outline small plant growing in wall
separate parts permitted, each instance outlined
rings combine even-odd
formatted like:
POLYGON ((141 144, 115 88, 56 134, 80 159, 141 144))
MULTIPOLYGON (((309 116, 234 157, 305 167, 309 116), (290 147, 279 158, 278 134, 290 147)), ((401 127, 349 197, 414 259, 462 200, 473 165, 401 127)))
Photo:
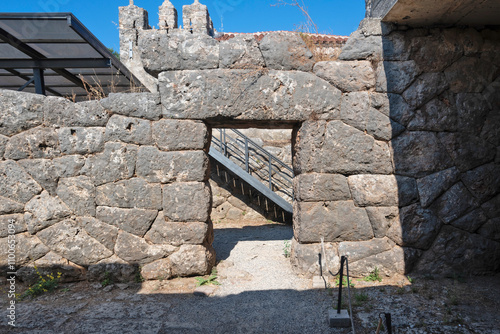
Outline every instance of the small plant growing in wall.
POLYGON ((112 284, 112 280, 111 273, 107 271, 104 274, 104 278, 102 282, 101 281, 101 286, 104 287, 108 286, 108 285, 112 284))
POLYGON ((291 254, 291 244, 289 240, 284 240, 283 253, 283 255, 287 258, 289 258, 291 254))
POLYGON ((382 280, 381 276, 380 275, 379 269, 376 266, 373 271, 367 276, 363 279, 366 281, 376 282, 375 281, 381 282, 382 280))
POLYGON ((53 274, 46 274, 45 277, 41 274, 36 266, 34 267, 39 278, 37 282, 33 285, 28 288, 21 297, 21 299, 28 297, 35 297, 47 292, 53 291, 57 288, 59 283, 62 276, 62 272, 58 272, 56 276, 53 274))
POLYGON ((217 272, 216 268, 213 268, 211 274, 208 278, 200 277, 196 277, 197 284, 196 285, 197 287, 205 285, 219 285, 221 284, 217 281, 218 275, 217 277, 217 272))

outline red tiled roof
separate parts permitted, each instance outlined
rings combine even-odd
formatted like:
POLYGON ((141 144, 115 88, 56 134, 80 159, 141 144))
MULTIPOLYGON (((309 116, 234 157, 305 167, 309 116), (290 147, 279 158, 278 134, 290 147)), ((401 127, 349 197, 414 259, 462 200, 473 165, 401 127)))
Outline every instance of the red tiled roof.
MULTIPOLYGON (((329 44, 333 43, 338 44, 345 44, 349 36, 342 36, 325 34, 303 33, 305 35, 309 37, 310 36, 313 42, 319 44, 329 44)), ((224 33, 222 36, 215 38, 219 41, 225 41, 233 38, 238 35, 253 35, 259 43, 264 37, 266 35, 273 31, 266 31, 268 32, 244 33, 224 33)), ((288 33, 292 34, 297 32, 285 31, 276 31, 279 32, 288 33)))

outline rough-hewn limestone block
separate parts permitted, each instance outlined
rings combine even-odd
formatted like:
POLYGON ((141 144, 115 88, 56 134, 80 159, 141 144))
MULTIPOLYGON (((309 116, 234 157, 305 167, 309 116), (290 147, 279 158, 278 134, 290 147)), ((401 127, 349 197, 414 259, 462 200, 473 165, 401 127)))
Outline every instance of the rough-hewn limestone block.
POLYGON ((5 151, 7 143, 9 139, 9 137, 2 135, 0 135, 0 160, 3 160, 3 158, 5 151))
POLYGON ((320 275, 320 267, 319 254, 323 254, 321 261, 322 272, 325 273, 327 269, 332 272, 337 272, 340 267, 340 258, 338 255, 337 246, 333 243, 324 243, 325 252, 326 254, 323 253, 321 243, 309 244, 302 244, 298 242, 293 237, 291 245, 291 254, 290 258, 292 265, 300 274, 308 276, 315 276, 320 275))
POLYGON ((101 282, 105 279, 111 277, 112 282, 130 282, 134 280, 135 276, 139 269, 139 265, 132 265, 116 256, 115 254, 110 257, 102 260, 96 263, 89 266, 86 277, 90 281, 94 281, 101 282))
POLYGON ((169 257, 165 259, 160 259, 142 266, 141 270, 141 274, 144 279, 149 280, 161 280, 168 279, 172 277, 172 268, 171 262, 169 257))
POLYGON ((437 213, 438 216, 447 224, 460 217, 477 206, 477 202, 471 194, 463 184, 462 182, 459 182, 446 191, 443 195, 436 200, 432 207, 437 213))
POLYGON ((462 172, 464 172, 494 160, 496 152, 495 147, 476 136, 463 133, 449 133, 443 132, 438 134, 439 139, 447 151, 456 167, 462 172))
POLYGON ((108 249, 93 238, 88 235, 87 233, 76 221, 68 219, 47 228, 37 234, 41 241, 52 250, 71 261, 81 265, 86 265, 93 264, 112 255, 114 253, 108 249))
POLYGON ((158 259, 166 257, 173 253, 177 248, 170 245, 149 245, 144 239, 129 233, 122 231, 120 231, 117 238, 115 248, 115 254, 122 259, 133 264, 144 264, 149 263, 158 259))
POLYGON ((290 121, 299 121, 308 119, 313 115, 321 119, 337 117, 340 104, 341 92, 327 82, 310 73, 299 72, 295 71, 289 72, 272 70, 268 72, 245 70, 221 70, 163 72, 159 77, 159 85, 164 117, 169 118, 200 119, 204 120, 229 118, 233 119, 258 121, 263 120, 290 121))
POLYGON ((294 209, 294 234, 300 243, 316 243, 321 242, 321 237, 324 237, 324 241, 329 242, 350 240, 354 241, 363 240, 368 240, 373 238, 373 231, 368 217, 364 208, 357 208, 352 201, 339 201, 337 202, 296 202, 294 209))
POLYGON ((460 218, 455 220, 450 223, 453 226, 462 230, 467 231, 473 233, 477 231, 481 226, 485 224, 488 220, 484 212, 481 208, 478 208, 465 215, 460 218))
POLYGON ((498 77, 498 78, 487 86, 482 93, 483 97, 487 102, 491 109, 495 110, 500 108, 500 96, 497 91, 500 91, 500 77, 498 77))
POLYGON ((298 137, 295 148, 296 153, 295 158, 295 164, 296 174, 313 172, 324 173, 357 174, 365 173, 390 174, 393 170, 390 155, 389 148, 386 143, 378 141, 358 130, 339 121, 332 121, 330 122, 305 122, 299 130, 298 137))
POLYGON ((0 189, 2 189, 2 195, 9 199, 23 204, 27 202, 35 195, 40 193, 42 189, 31 177, 31 176, 22 169, 18 164, 13 161, 2 161, 0 164, 0 189))
POLYGON ((479 235, 480 235, 486 238, 497 241, 500 241, 500 216, 499 218, 495 218, 490 220, 487 222, 477 231, 479 235))
POLYGON ((187 276, 208 274, 215 263, 215 253, 213 249, 200 245, 184 245, 180 247, 181 248, 169 257, 172 267, 172 276, 187 276))
POLYGON ((338 174, 327 174, 312 173, 308 174, 300 174, 294 178, 294 195, 296 200, 305 202, 310 201, 328 201, 347 200, 351 198, 351 196, 347 182, 347 178, 345 176, 338 174))
POLYGON ((266 66, 265 62, 256 40, 253 35, 245 36, 247 35, 238 35, 226 41, 222 41, 219 43, 220 53, 219 68, 242 69, 261 68, 266 66))
POLYGON ((379 63, 376 74, 376 92, 383 92, 395 93, 402 94, 408 86, 412 83, 416 76, 420 74, 418 67, 414 61, 393 62, 385 61, 380 63, 379 63))
POLYGON ((485 200, 499 192, 500 192, 500 166, 497 164, 491 163, 476 168, 467 172, 462 176, 462 180, 464 184, 473 195, 481 202, 485 200))
POLYGON ((74 103, 64 98, 58 97, 47 97, 44 104, 44 121, 46 125, 54 125, 63 127, 101 127, 105 126, 109 118, 109 114, 101 105, 99 101, 89 101, 74 103))
POLYGON ((101 106, 113 114, 117 114, 126 116, 152 120, 156 120, 160 119, 161 115, 160 98, 158 93, 111 93, 107 98, 100 100, 101 106))
POLYGON ((81 169, 82 174, 90 176, 96 186, 107 183, 129 178, 134 175, 137 153, 137 146, 114 142, 105 143, 105 148, 103 152, 89 157, 86 161, 85 166, 81 169))
POLYGON ((445 93, 445 94, 431 100, 419 109, 415 111, 415 116, 408 125, 408 129, 413 131, 417 130, 424 131, 455 131, 459 128, 458 124, 457 109, 455 105, 455 100, 454 95, 445 93))
POLYGON ((65 178, 60 179, 56 192, 60 199, 78 216, 95 216, 96 210, 96 191, 93 183, 89 177, 83 176, 77 176, 79 177, 65 178))
POLYGON ((460 58, 463 51, 456 47, 455 42, 445 37, 444 34, 436 33, 428 36, 419 37, 414 37, 411 41, 410 47, 411 49, 411 58, 415 60, 421 70, 425 72, 440 72, 449 66, 454 62, 460 58))
POLYGON ((483 127, 481 133, 480 137, 486 141, 496 146, 500 146, 500 126, 499 128, 500 120, 500 112, 497 110, 500 110, 500 106, 499 109, 491 110, 487 117, 483 127))
POLYGON ((139 48, 141 51, 141 57, 145 70, 153 76, 158 76, 159 72, 174 70, 181 70, 214 69, 219 67, 219 43, 211 37, 205 34, 192 34, 185 30, 170 31, 168 34, 166 30, 147 30, 139 32, 139 48))
POLYGON ((381 36, 366 36, 359 30, 355 30, 349 37, 339 57, 340 60, 360 60, 367 59, 373 57, 377 59, 382 59, 383 49, 383 42, 381 36))
POLYGON ((394 243, 390 239, 386 238, 379 239, 373 239, 369 241, 349 242, 340 242, 338 250, 340 255, 348 256, 350 264, 357 261, 370 256, 390 250, 394 247, 394 243))
POLYGON ((96 195, 96 201, 97 205, 102 206, 125 208, 137 208, 159 210, 162 208, 162 194, 160 184, 150 184, 141 178, 131 178, 133 179, 119 181, 115 183, 110 183, 97 187, 96 195))
POLYGON ((482 205, 481 207, 489 218, 495 218, 500 216, 500 194, 498 194, 492 199, 482 205))
MULTIPOLYGON (((498 115, 498 109, 490 112, 491 109, 486 99, 479 93, 458 93, 456 96, 456 103, 457 115, 458 127, 461 132, 465 132, 477 135, 479 135, 485 124, 488 114, 498 115)), ((498 122, 496 126, 498 129, 498 122)))
POLYGON ((50 128, 39 127, 37 128, 31 129, 11 137, 6 146, 4 157, 6 159, 11 159, 16 160, 30 158, 53 158, 59 156, 61 153, 57 134, 55 130, 50 128))
POLYGON ((304 41, 298 33, 271 32, 264 37, 259 44, 260 49, 264 58, 267 67, 271 69, 282 70, 295 70, 307 72, 312 70, 314 64, 313 55, 306 45, 304 41))
POLYGON ((453 93, 468 92, 474 92, 478 93, 483 91, 483 89, 494 79, 493 75, 496 74, 491 70, 493 65, 483 59, 480 59, 476 57, 466 57, 464 56, 447 68, 444 72, 446 78, 450 85, 450 89, 453 93))
POLYGON ((209 142, 209 135, 207 127, 204 123, 195 121, 162 119, 162 120, 153 123, 152 130, 152 134, 154 142, 160 150, 169 151, 196 150, 202 150, 206 148, 209 142))
POLYGON ((150 230, 146 233, 145 238, 146 240, 156 244, 170 244, 176 246, 180 246, 184 244, 202 244, 206 238, 209 228, 209 224, 202 222, 166 222, 162 211, 160 211, 150 230))
POLYGON ((207 154, 202 151, 163 152, 152 146, 144 146, 139 148, 136 171, 137 176, 144 178, 149 182, 161 182, 163 183, 176 181, 180 182, 199 181, 205 181, 208 177, 208 168, 209 160, 207 154))
POLYGON ((48 159, 24 159, 17 162, 33 179, 53 196, 56 196, 56 191, 59 174, 57 169, 56 169, 52 160, 48 159))
POLYGON ((398 184, 394 175, 354 175, 348 177, 348 182, 354 201, 357 206, 394 206, 399 204, 398 196, 398 184))
POLYGON ((404 126, 407 126, 409 122, 414 116, 414 111, 412 107, 411 109, 402 96, 398 94, 389 93, 385 94, 379 93, 371 93, 371 99, 372 107, 376 109, 381 113, 386 116, 390 117, 391 119, 404 126))
POLYGON ((85 164, 85 158, 81 156, 77 155, 72 155, 68 156, 64 156, 52 160, 56 171, 56 175, 60 177, 71 177, 79 175, 81 170, 85 164))
POLYGON ((100 152, 104 149, 104 127, 92 127, 88 128, 76 127, 74 128, 62 128, 57 130, 61 152, 65 154, 84 154, 100 152))
POLYGON ((84 228, 87 233, 107 248, 113 251, 119 229, 113 226, 104 223, 92 217, 78 217, 76 220, 80 226, 84 228))
POLYGON ((29 284, 33 284, 39 280, 39 276, 34 266, 37 266, 39 272, 44 277, 49 274, 55 275, 56 273, 61 272, 62 273, 61 282, 72 282, 82 280, 85 276, 86 272, 85 268, 75 263, 74 263, 54 252, 51 251, 44 256, 28 266, 20 269, 26 269, 21 275, 21 279, 29 284))
POLYGON ((445 78, 444 74, 440 73, 424 73, 417 78, 410 87, 406 89, 402 95, 411 107, 416 108, 420 107, 435 97, 439 95, 446 90, 449 86, 445 78))
POLYGON ((98 206, 96 213, 96 218, 105 223, 115 226, 124 231, 131 233, 140 237, 143 237, 148 230, 159 212, 155 210, 137 209, 126 209, 98 206))
POLYGON ((478 235, 462 231, 450 226, 444 226, 430 250, 424 253, 416 267, 416 272, 434 272, 443 274, 457 272, 478 274, 498 271, 499 265, 497 260, 500 256, 500 244, 478 235))
POLYGON ((17 202, 5 197, 0 197, 0 215, 17 213, 21 213, 24 212, 24 204, 17 202))
POLYGON ((42 194, 34 197, 26 204, 25 209, 26 212, 24 217, 29 231, 32 235, 33 234, 64 219, 70 215, 71 213, 70 209, 59 198, 50 196, 47 191, 43 191, 42 194))
POLYGON ((163 186, 163 211, 166 219, 170 221, 179 222, 207 222, 209 217, 211 208, 211 193, 209 185, 207 183, 197 182, 191 182, 181 183, 177 182, 177 183, 168 184, 163 186))
POLYGON ((366 211, 373 229, 375 239, 376 238, 382 238, 386 236, 388 231, 391 226, 400 224, 399 215, 399 207, 366 207, 366 211))
POLYGON ((0 90, 0 104, 2 107, 2 111, 0 114, 0 134, 10 136, 17 134, 21 132, 38 126, 43 123, 43 105, 45 97, 37 94, 21 93, 9 90, 0 90))
MULTIPOLYGON (((18 266, 26 264, 32 261, 36 261, 46 255, 50 250, 37 236, 26 233, 16 234, 16 265, 18 266)), ((4 254, 8 254, 5 251, 4 254)))
POLYGON ((106 135, 105 137, 106 141, 121 141, 127 143, 142 145, 147 145, 152 143, 151 121, 118 115, 113 115, 109 120, 106 126, 106 135))
POLYGON ((423 176, 451 167, 452 163, 446 151, 441 145, 435 132, 411 132, 407 131, 393 140, 392 139, 391 146, 393 152, 394 166, 396 173, 404 175, 418 177, 423 176))
POLYGON ((23 214, 10 214, 6 215, 0 215, 0 238, 8 237, 9 233, 9 225, 14 227, 14 234, 16 234, 27 231, 27 228, 25 223, 23 214))
POLYGON ((459 180, 460 174, 456 167, 454 167, 423 177, 417 180, 417 184, 420 200, 422 207, 427 207, 437 198, 459 180))
POLYGON ((368 90, 375 86, 375 75, 371 63, 367 61, 323 61, 315 64, 314 67, 314 73, 321 78, 326 80, 339 89, 344 92, 363 91, 368 90))
POLYGON ((421 208, 419 204, 414 204, 400 209, 400 223, 391 225, 387 232, 387 236, 390 238, 400 246, 407 246, 422 249, 428 249, 431 245, 442 226, 442 222, 435 216, 431 210, 427 209, 421 208))

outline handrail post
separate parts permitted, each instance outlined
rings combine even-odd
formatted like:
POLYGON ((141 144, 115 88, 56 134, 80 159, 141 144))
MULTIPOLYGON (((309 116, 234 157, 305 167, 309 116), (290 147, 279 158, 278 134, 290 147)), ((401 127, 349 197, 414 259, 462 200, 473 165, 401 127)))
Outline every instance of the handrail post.
POLYGON ((337 313, 340 314, 341 312, 342 296, 342 292, 343 274, 343 269, 345 261, 345 256, 341 256, 341 261, 339 277, 339 292, 337 309, 337 313))
POLYGON ((226 137, 226 133, 225 128, 222 129, 223 135, 223 142, 224 146, 223 150, 224 156, 227 156, 227 148, 226 137))
POLYGON ((249 173, 249 154, 248 139, 249 138, 245 137, 245 164, 246 172, 249 173))
POLYGON ((269 176, 269 187, 272 191, 273 190, 272 185, 272 156, 270 155, 268 155, 269 163, 269 167, 268 174, 269 172, 268 178, 269 176))

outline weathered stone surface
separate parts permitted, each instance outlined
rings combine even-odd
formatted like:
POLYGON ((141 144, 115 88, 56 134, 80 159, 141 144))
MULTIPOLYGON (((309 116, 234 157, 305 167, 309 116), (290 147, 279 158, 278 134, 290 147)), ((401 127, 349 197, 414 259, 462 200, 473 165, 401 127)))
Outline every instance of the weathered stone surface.
POLYGON ((294 234, 300 243, 316 243, 321 242, 321 237, 324 237, 324 241, 329 242, 352 240, 352 241, 367 240, 373 238, 373 231, 368 217, 364 208, 357 208, 352 201, 340 201, 336 202, 296 202, 294 209, 294 234))
POLYGON ((5 197, 0 197, 0 215, 16 213, 20 213, 24 212, 24 204, 17 202, 5 197))
POLYGON ((438 72, 442 71, 460 58, 462 54, 462 50, 459 47, 458 43, 454 43, 454 41, 446 38, 444 34, 437 33, 427 36, 422 36, 414 37, 411 41, 411 56, 422 70, 426 72, 438 72))
POLYGON ((190 222, 186 223, 182 222, 166 222, 162 211, 160 212, 157 217, 150 230, 146 233, 145 238, 146 240, 156 244, 170 244, 176 246, 180 246, 184 244, 202 244, 208 235, 209 224, 202 222, 190 222))
POLYGON ((337 272, 340 267, 340 257, 338 256, 337 245, 334 243, 324 243, 325 253, 324 255, 322 251, 322 246, 320 243, 310 244, 302 244, 298 242, 293 237, 291 244, 291 249, 290 260, 295 270, 302 275, 313 276, 320 275, 320 267, 319 254, 322 254, 321 261, 322 272, 325 273, 327 269, 332 272, 337 272))
POLYGON ((500 241, 500 216, 499 218, 495 218, 490 220, 487 222, 477 231, 479 235, 480 235, 486 238, 497 241, 500 241))
POLYGON ((105 137, 106 141, 120 141, 133 144, 144 145, 152 144, 152 140, 151 121, 118 115, 113 115, 109 120, 106 126, 106 135, 105 137))
POLYGON ((376 109, 383 114, 389 117, 393 120, 404 126, 407 126, 409 122, 414 116, 414 112, 413 108, 410 108, 407 103, 401 95, 397 94, 390 93, 386 94, 378 93, 371 93, 371 99, 372 107, 376 109))
POLYGON ((154 122, 152 128, 152 134, 154 142, 160 150, 169 151, 194 150, 202 150, 207 147, 209 140, 209 134, 206 125, 202 122, 183 120, 172 120, 164 119, 157 122, 154 122))
POLYGON ((18 163, 33 179, 53 196, 56 196, 56 191, 59 174, 57 170, 54 165, 53 161, 49 159, 26 159, 22 160, 19 160, 18 163))
POLYGON ((446 78, 450 85, 450 90, 455 93, 466 92, 482 92, 485 87, 492 81, 494 73, 491 69, 492 68, 492 64, 476 57, 464 57, 454 63, 444 71, 446 78))
POLYGON ((445 149, 441 146, 436 133, 419 131, 411 132, 407 131, 393 140, 392 139, 391 146, 393 152, 394 168, 397 174, 418 177, 423 176, 451 167, 452 163, 445 149))
POLYGON ((388 238, 382 238, 380 239, 374 239, 369 241, 351 242, 341 242, 339 245, 339 254, 348 256, 350 263, 355 262, 367 257, 380 253, 391 250, 394 245, 388 238))
POLYGON ((211 37, 205 34, 192 34, 185 30, 174 31, 167 33, 167 30, 148 30, 144 31, 139 31, 139 48, 141 51, 141 57, 145 70, 156 78, 160 72, 174 70, 183 70, 214 69, 219 67, 219 43, 211 37))
POLYGON ((333 121, 331 122, 307 122, 303 123, 299 131, 295 146, 295 155, 294 165, 296 174, 313 172, 324 173, 356 174, 363 173, 369 173, 388 174, 393 171, 388 144, 376 140, 360 131, 339 121, 333 121))
POLYGON ((377 59, 381 59, 383 52, 383 41, 381 36, 366 36, 359 30, 355 30, 349 37, 348 41, 342 49, 339 59, 344 60, 358 60, 367 59, 373 57, 377 59))
POLYGON ((117 238, 115 248, 115 254, 122 259, 133 264, 144 264, 149 263, 158 259, 166 257, 173 253, 177 248, 170 245, 149 245, 144 239, 129 233, 122 231, 120 231, 117 238))
POLYGON ((39 127, 37 128, 31 129, 11 137, 6 146, 4 157, 6 159, 11 159, 16 160, 30 158, 53 158, 61 155, 61 153, 57 134, 55 130, 50 128, 39 127))
MULTIPOLYGON (((16 234, 27 231, 27 228, 25 223, 23 214, 10 214, 6 215, 0 215, 0 238, 4 238, 11 234, 16 234)), ((6 254, 8 253, 3 253, 6 254)))
POLYGON ((457 168, 453 167, 424 177, 417 180, 417 184, 420 200, 422 207, 427 207, 438 197, 447 190, 454 184, 459 180, 460 174, 457 168))
POLYGON ((480 208, 474 210, 458 219, 455 220, 450 223, 453 226, 462 230, 467 231, 473 233, 477 231, 479 227, 480 227, 486 223, 488 219, 485 214, 483 210, 480 208))
POLYGON ((43 191, 40 195, 34 197, 26 204, 25 209, 26 212, 24 217, 28 228, 28 231, 33 234, 66 218, 71 214, 70 209, 59 198, 50 196, 47 191, 43 191))
POLYGON ((210 246, 210 248, 200 245, 184 245, 180 247, 181 248, 169 257, 172 267, 172 276, 184 276, 203 275, 208 274, 215 263, 215 251, 210 246))
POLYGON ((418 67, 414 61, 407 61, 399 62, 386 61, 379 63, 376 74, 376 92, 383 92, 396 93, 400 94, 404 92, 413 81, 419 73, 418 67))
POLYGON ((58 97, 47 97, 44 104, 44 121, 46 125, 54 125, 63 127, 100 127, 105 126, 109 118, 109 114, 104 110, 99 101, 89 101, 74 103, 64 98, 58 97))
POLYGON ((38 126, 43 123, 43 105, 45 97, 37 94, 23 93, 17 92, 10 90, 0 90, 0 104, 2 107, 2 112, 0 115, 0 134, 10 136, 17 134, 21 132, 38 126))
POLYGON ((325 201, 348 200, 351 196, 347 182, 347 178, 345 176, 338 174, 327 174, 312 173, 308 174, 303 174, 297 175, 294 179, 294 195, 296 200, 304 202, 309 201, 325 201))
POLYGON ((497 151, 494 146, 486 142, 477 136, 464 133, 448 133, 444 132, 438 134, 439 140, 446 149, 456 167, 462 172, 464 172, 489 162, 493 160, 497 151))
POLYGON ((156 120, 160 119, 161 115, 160 98, 158 93, 111 93, 107 98, 100 100, 101 106, 113 114, 117 114, 126 116, 152 120, 156 120))
POLYGON ((482 205, 481 207, 489 218, 495 218, 500 216, 500 194, 498 195, 497 195, 492 199, 482 205))
POLYGON ((457 114, 458 114, 453 94, 448 94, 446 93, 433 99, 424 105, 419 109, 415 111, 415 115, 408 125, 408 129, 414 131, 414 130, 421 131, 458 131, 459 125, 457 114))
POLYGON ((79 177, 65 178, 60 179, 56 192, 60 199, 65 202, 74 213, 79 216, 95 216, 96 210, 96 193, 94 185, 90 178, 85 176, 77 176, 79 177))
POLYGON ((86 232, 76 221, 68 219, 47 228, 36 235, 52 250, 73 262, 80 265, 86 265, 93 264, 112 255, 114 253, 91 237, 86 232))
MULTIPOLYGON (((18 266, 26 264, 32 261, 36 261, 46 255, 50 250, 47 246, 43 244, 37 236, 26 233, 16 234, 16 265, 18 266)), ((3 254, 7 254, 5 251, 3 254)))
POLYGON ((119 229, 113 226, 104 223, 92 217, 78 217, 76 220, 80 226, 84 228, 87 233, 107 248, 113 251, 119 229))
POLYGON ((442 230, 430 250, 424 253, 416 268, 416 272, 437 273, 441 274, 454 273, 473 273, 477 275, 485 273, 498 271, 499 267, 498 259, 500 255, 500 243, 494 242, 476 234, 472 234, 457 229, 450 226, 444 226, 442 230))
POLYGON ((105 144, 104 152, 91 156, 87 159, 85 165, 81 171, 82 174, 90 176, 96 186, 107 183, 129 178, 134 175, 137 153, 137 146, 136 146, 113 142, 105 144))
POLYGON ((386 235, 400 246, 406 246, 421 249, 428 249, 441 229, 442 223, 434 214, 431 210, 422 208, 419 204, 414 204, 400 209, 400 223, 392 224, 386 235))
POLYGON ((110 277, 113 282, 130 282, 134 280, 136 274, 139 270, 138 264, 132 265, 121 259, 115 255, 113 255, 110 257, 102 260, 96 263, 89 266, 88 271, 86 277, 89 281, 94 281, 101 282, 105 279, 110 277))
POLYGON ((394 206, 399 204, 398 195, 398 185, 395 176, 389 175, 368 175, 355 175, 349 176, 348 181, 349 186, 355 204, 362 207, 367 206, 394 206))
POLYGON ((400 225, 399 214, 399 207, 366 207, 366 211, 373 229, 375 239, 376 238, 382 238, 386 236, 388 231, 391 226, 396 225, 400 225))
POLYGON ((3 158, 7 143, 9 139, 9 137, 5 136, 0 134, 0 160, 3 160, 3 158))
POLYGON ((119 181, 115 183, 110 183, 97 187, 96 192, 96 203, 100 206, 104 206, 126 208, 137 208, 159 210, 162 208, 162 197, 161 186, 158 184, 150 184, 141 178, 131 178, 133 179, 119 181))
POLYGON ((196 182, 188 182, 184 183, 176 183, 168 184, 163 186, 163 202, 164 214, 167 220, 177 222, 206 222, 210 216, 211 204, 211 191, 208 183, 196 182))
POLYGON ((169 257, 165 259, 160 259, 142 266, 141 270, 141 274, 144 279, 149 280, 161 280, 168 279, 172 277, 172 268, 171 262, 169 257))
MULTIPOLYGON (((460 93, 456 95, 456 99, 457 119, 460 131, 477 135, 480 134, 490 110, 487 101, 483 98, 482 94, 476 93, 460 93)), ((499 112, 493 112, 494 114, 499 112)))
POLYGON ((344 92, 363 91, 368 90, 375 86, 375 75, 371 63, 368 61, 323 61, 315 64, 314 69, 314 73, 321 78, 326 80, 339 89, 344 92))
POLYGON ((313 116, 321 119, 337 117, 340 104, 341 92, 327 82, 310 73, 294 71, 279 71, 221 70, 163 72, 159 77, 159 85, 164 117, 169 118, 200 119, 204 120, 229 118, 240 120, 263 121, 299 121, 308 119, 313 116))
POLYGON ((0 189, 2 189, 2 195, 12 200, 23 204, 27 202, 35 195, 40 193, 42 189, 31 177, 31 176, 22 169, 18 164, 13 161, 0 161, 0 189))
POLYGON ((477 206, 477 202, 461 181, 452 187, 436 200, 432 207, 440 218, 447 224, 460 217, 477 206))
POLYGON ((298 33, 272 32, 268 34, 260 41, 259 46, 265 61, 266 66, 271 69, 282 70, 295 70, 307 72, 312 70, 314 64, 313 55, 306 45, 304 41, 298 33))
POLYGON ((500 97, 498 93, 499 90, 500 92, 500 77, 498 77, 498 78, 487 86, 482 93, 483 97, 487 102, 490 108, 494 110, 496 110, 500 109, 500 97))
MULTIPOLYGON (((68 282, 81 281, 85 276, 86 272, 85 268, 62 257, 54 252, 51 251, 34 263, 41 275, 45 277, 49 274, 57 276, 60 271, 61 275, 61 282, 68 282)), ((24 273, 22 280, 29 284, 33 284, 39 281, 39 276, 36 269, 31 265, 20 269, 27 269, 24 273)))
POLYGON ((105 128, 101 127, 91 127, 87 128, 79 127, 69 128, 65 127, 57 130, 61 151, 63 153, 68 155, 73 154, 86 154, 100 152, 104 149, 104 134, 105 128))
POLYGON ((97 208, 96 217, 103 222, 117 227, 120 229, 138 236, 143 237, 148 230, 159 212, 155 210, 137 209, 127 209, 99 206, 97 208))
POLYGON ((226 41, 221 41, 219 45, 220 51, 219 67, 222 68, 241 69, 260 68, 267 66, 266 65, 258 44, 253 35, 238 35, 226 41))
POLYGON ((85 163, 85 158, 81 156, 77 155, 68 155, 70 156, 65 156, 54 159, 53 160, 54 167, 56 171, 56 175, 60 177, 73 177, 79 175, 81 170, 85 163))
POLYGON ((208 177, 209 172, 208 168, 209 164, 209 160, 207 154, 202 151, 163 152, 152 146, 143 146, 139 148, 136 171, 137 176, 144 178, 149 182, 161 182, 163 183, 176 181, 180 182, 199 181, 205 181, 208 177))
POLYGON ((480 137, 493 145, 500 146, 500 109, 492 110, 488 115, 484 123, 481 133, 480 137))
POLYGON ((388 141, 402 133, 405 129, 402 125, 398 123, 374 108, 369 108, 366 117, 366 132, 374 137, 375 139, 380 140, 388 141))
POLYGON ((469 191, 481 202, 485 200, 499 192, 500 192, 500 165, 494 163, 490 163, 485 165, 478 167, 463 174, 462 181, 469 191))
POLYGON ((412 178, 413 177, 396 176, 398 196, 399 202, 399 207, 406 206, 413 203, 418 202, 419 196, 417 186, 416 179, 412 178))
POLYGON ((449 88, 443 73, 424 73, 417 78, 411 85, 411 86, 406 89, 402 95, 408 103, 410 107, 416 108, 420 107, 449 88))

